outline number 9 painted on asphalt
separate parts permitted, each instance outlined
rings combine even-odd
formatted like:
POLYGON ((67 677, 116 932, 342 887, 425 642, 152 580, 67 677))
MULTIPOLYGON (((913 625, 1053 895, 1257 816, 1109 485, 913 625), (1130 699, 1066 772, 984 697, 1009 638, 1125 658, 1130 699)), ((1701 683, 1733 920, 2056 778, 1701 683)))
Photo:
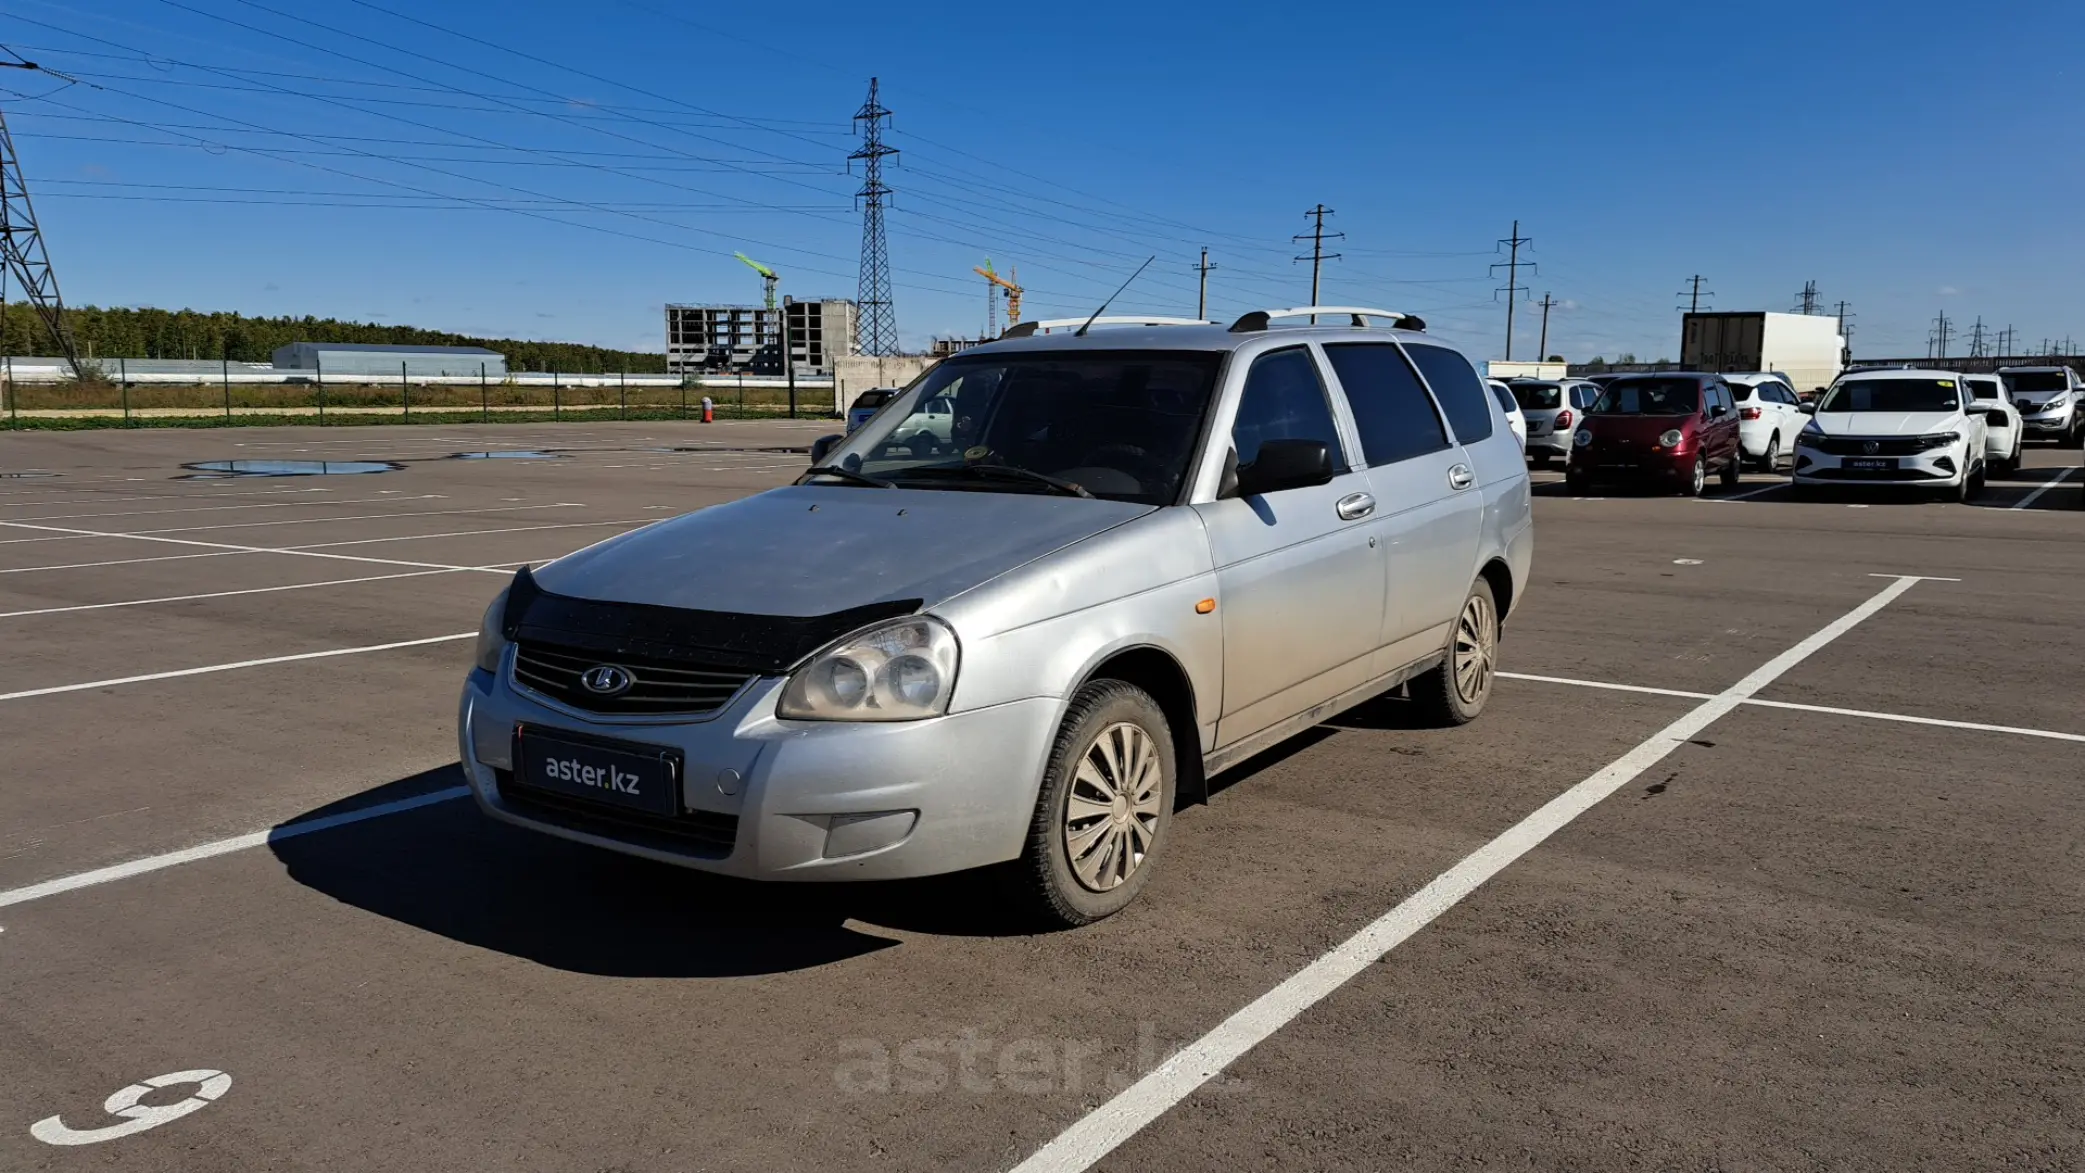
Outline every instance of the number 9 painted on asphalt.
POLYGON ((35 1122, 29 1130, 36 1139, 52 1145, 71 1146, 99 1143, 143 1132, 195 1112, 221 1097, 231 1086, 231 1076, 215 1070, 197 1069, 161 1075, 120 1089, 105 1101, 104 1110, 111 1115, 124 1118, 123 1122, 98 1128, 75 1130, 64 1125, 57 1115, 35 1122), (165 1106, 141 1106, 138 1101, 154 1090, 182 1084, 198 1084, 196 1092, 188 1098, 165 1106))

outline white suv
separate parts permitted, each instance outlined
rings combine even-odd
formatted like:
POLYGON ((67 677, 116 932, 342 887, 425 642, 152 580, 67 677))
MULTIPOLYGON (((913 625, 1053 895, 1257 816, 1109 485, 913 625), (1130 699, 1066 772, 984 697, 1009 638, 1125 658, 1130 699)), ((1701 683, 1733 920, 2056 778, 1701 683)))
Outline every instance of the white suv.
POLYGON ((2074 371, 2064 366, 2002 367, 1998 373, 2022 418, 2025 435, 2031 438, 2056 440, 2059 444, 2076 445, 2085 430, 2085 412, 2081 412, 2078 401, 2085 389, 2074 371))
POLYGON ((1801 399, 1782 376, 1768 372, 1742 374, 1725 374, 1725 379, 1736 402, 1740 421, 1741 448, 1746 459, 1763 472, 1777 472, 1780 461, 1794 450, 1797 436, 1808 421, 1801 410, 1801 399))
POLYGON ((1940 488, 1964 502, 1980 492, 1985 481, 1986 418, 1996 405, 1971 397, 1961 375, 1951 371, 1916 369, 1871 369, 1844 373, 1814 405, 1802 408, 1813 417, 1798 437, 1793 482, 1798 493, 1817 486, 1859 484, 1940 488))

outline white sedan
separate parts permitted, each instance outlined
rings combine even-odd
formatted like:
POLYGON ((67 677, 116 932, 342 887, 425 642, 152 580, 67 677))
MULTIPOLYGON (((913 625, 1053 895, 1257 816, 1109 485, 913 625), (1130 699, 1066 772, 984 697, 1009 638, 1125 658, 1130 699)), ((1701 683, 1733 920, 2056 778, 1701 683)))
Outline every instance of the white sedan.
POLYGON ((1527 420, 1519 404, 1506 384, 1498 380, 1487 380, 1487 385, 1506 416, 1509 427, 1525 454, 1527 443, 1527 420))
POLYGON ((1986 416, 1987 443, 1985 460, 1994 471, 2008 476, 2020 467, 2024 433, 2022 415, 2006 396, 2004 383, 1998 375, 1965 375, 1963 379, 1978 403, 1988 402, 1996 408, 1986 416))
POLYGON ((1911 369, 1869 369, 1844 373, 1810 410, 1815 414, 1799 436, 1792 482, 1798 493, 1830 484, 1941 488, 1955 500, 1968 501, 1983 489, 1986 466, 1986 419, 1995 408, 1967 393, 1962 375, 1951 371, 1911 369))
POLYGON ((1797 437, 1808 421, 1801 409, 1801 400, 1791 387, 1775 375, 1725 375, 1738 411, 1742 452, 1760 471, 1777 472, 1781 460, 1793 452, 1797 437))

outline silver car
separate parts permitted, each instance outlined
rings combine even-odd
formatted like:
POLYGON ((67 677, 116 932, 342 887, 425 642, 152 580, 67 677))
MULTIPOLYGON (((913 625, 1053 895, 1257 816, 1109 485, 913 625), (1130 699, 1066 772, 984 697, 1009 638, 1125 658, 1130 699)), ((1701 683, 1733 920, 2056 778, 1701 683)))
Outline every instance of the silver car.
POLYGON ((1477 717, 1489 698, 1501 625, 1527 587, 1533 540, 1529 480, 1517 442, 1471 363, 1412 318, 1384 311, 1322 307, 1252 312, 1231 326, 1123 326, 1044 334, 1028 326, 938 364, 851 436, 823 438, 797 483, 613 538, 516 578, 488 610, 460 708, 461 759, 479 803, 493 818, 582 842, 707 871, 779 881, 917 877, 993 865, 1045 922, 1081 925, 1126 906, 1164 853, 1175 802, 1204 796, 1206 778, 1353 705, 1408 684, 1411 702, 1433 720, 1454 725, 1477 717), (951 407, 948 452, 904 444, 917 411, 951 407), (1340 325, 1280 326, 1313 311, 1340 325))
POLYGON ((1526 431, 1526 455, 1539 467, 1547 467, 1556 458, 1568 458, 1572 450, 1575 427, 1599 397, 1600 387, 1589 381, 1570 379, 1561 382, 1531 379, 1514 379, 1508 385, 1523 411, 1526 431))

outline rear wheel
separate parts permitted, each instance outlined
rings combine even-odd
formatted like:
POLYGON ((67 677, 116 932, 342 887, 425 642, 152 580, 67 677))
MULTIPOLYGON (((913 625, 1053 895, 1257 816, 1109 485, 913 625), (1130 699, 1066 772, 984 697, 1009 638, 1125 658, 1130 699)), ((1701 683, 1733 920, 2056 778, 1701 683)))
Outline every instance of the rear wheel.
POLYGON ((1442 664, 1411 681, 1410 695, 1426 720, 1436 725, 1459 725, 1469 722, 1482 713, 1495 677, 1499 624, 1496 601, 1489 580, 1478 578, 1452 628, 1442 664))
POLYGON ((1129 904, 1143 887, 1164 844, 1172 815, 1177 771, 1174 744, 1164 713, 1152 696, 1125 681, 1103 680, 1089 683, 1076 694, 1058 734, 1040 790, 1025 851, 1018 866, 1021 892, 1038 918, 1059 927, 1076 927, 1107 917, 1129 904))
POLYGON ((1779 459, 1779 452, 1778 435, 1769 436, 1768 444, 1758 463, 1759 471, 1771 473, 1777 470, 1779 459))
POLYGON ((1742 472, 1742 449, 1733 452, 1720 473, 1720 484, 1727 488, 1736 486, 1740 484, 1742 472))
POLYGON ((1697 455, 1693 465, 1687 487, 1682 490, 1685 495, 1695 497, 1701 496, 1706 484, 1707 469, 1705 456, 1697 455))

